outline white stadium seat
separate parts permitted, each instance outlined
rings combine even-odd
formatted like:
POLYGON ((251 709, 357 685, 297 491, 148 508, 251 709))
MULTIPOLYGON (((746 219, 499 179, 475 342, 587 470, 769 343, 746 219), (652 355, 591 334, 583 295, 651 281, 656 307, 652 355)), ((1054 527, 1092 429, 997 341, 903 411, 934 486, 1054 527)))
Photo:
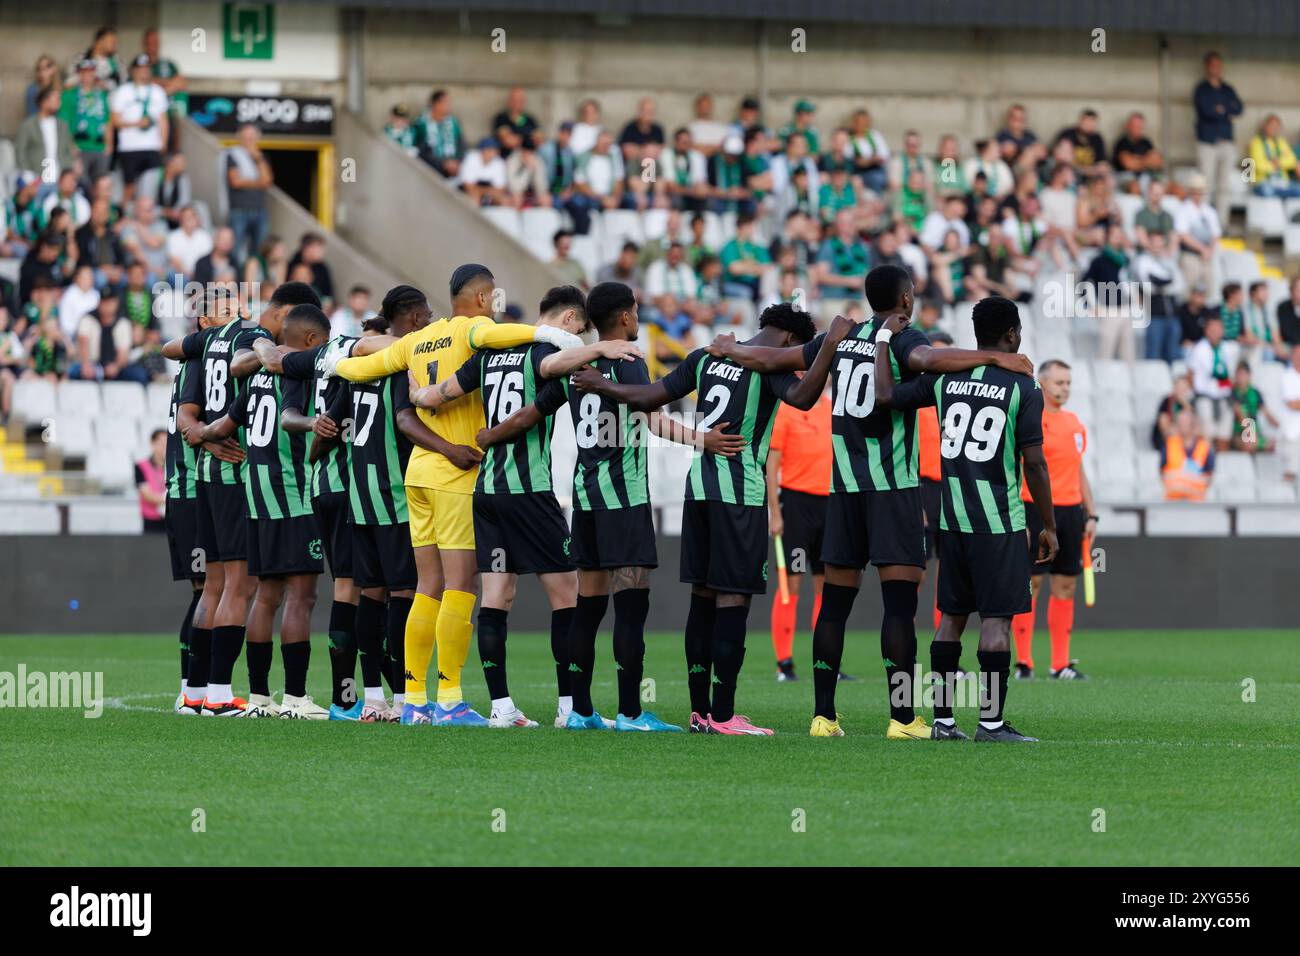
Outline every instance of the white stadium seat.
POLYGON ((130 452, 121 448, 110 447, 94 448, 87 458, 86 467, 87 475, 101 484, 105 488, 123 490, 130 488, 134 480, 134 468, 130 452))
POLYGON ((1170 504, 1148 508, 1147 516, 1147 531, 1149 536, 1176 537, 1211 537, 1227 535, 1230 529, 1228 513, 1223 508, 1198 504, 1170 504))
POLYGON ((75 457, 85 457, 90 453, 95 444, 93 431, 90 418, 74 414, 59 414, 54 417, 52 430, 50 434, 51 443, 65 455, 75 457))
POLYGON ((515 238, 520 238, 522 230, 519 212, 514 208, 498 206, 483 207, 482 211, 486 218, 502 231, 515 238))
POLYGON ((1281 238, 1285 230, 1286 220, 1283 202, 1279 198, 1251 196, 1246 200, 1246 232, 1259 234, 1267 238, 1281 238))
POLYGON ((58 534, 60 530, 60 519, 57 505, 45 502, 8 502, 4 504, 5 520, 0 522, 0 534, 26 535, 31 534, 58 534))
POLYGON ((1133 390, 1133 369, 1128 363, 1115 360, 1095 360, 1092 365, 1097 390, 1107 394, 1107 401, 1114 394, 1129 395, 1133 390))
POLYGON ((98 414, 102 408, 99 382, 75 380, 62 381, 58 387, 57 408, 60 413, 69 413, 91 417, 98 414))
POLYGON ((57 405, 56 387, 50 382, 42 378, 23 378, 14 384, 12 414, 31 424, 38 424, 55 413, 57 405))
POLYGON ((552 207, 536 207, 523 210, 521 214, 521 239, 533 254, 544 261, 549 260, 553 255, 555 233, 563 227, 562 214, 552 207))
POLYGON ((148 415, 155 420, 160 418, 164 420, 169 419, 171 412, 171 384, 167 382, 153 382, 146 388, 146 405, 148 415))
POLYGON ((105 413, 95 419, 94 432, 97 447, 111 448, 121 450, 124 454, 133 455, 141 445, 140 428, 138 419, 110 415, 105 413))
POLYGON ((144 417, 146 408, 145 389, 135 382, 107 382, 102 385, 101 398, 104 413, 116 416, 137 419, 144 417))
POLYGON ((1144 360, 1136 363, 1133 369, 1133 382, 1136 392, 1140 394, 1158 394, 1162 396, 1168 394, 1172 387, 1172 375, 1167 363, 1157 360, 1144 360))
POLYGON ((589 281, 593 280, 601 264, 600 251, 595 239, 590 234, 585 236, 579 235, 573 236, 570 253, 572 258, 582 265, 589 281))

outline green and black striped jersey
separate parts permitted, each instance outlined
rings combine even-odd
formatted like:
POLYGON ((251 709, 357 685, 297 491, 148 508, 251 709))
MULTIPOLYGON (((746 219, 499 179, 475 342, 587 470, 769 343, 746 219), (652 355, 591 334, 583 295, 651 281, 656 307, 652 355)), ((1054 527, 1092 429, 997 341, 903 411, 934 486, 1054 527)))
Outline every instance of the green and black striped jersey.
MULTIPOLYGON (((613 510, 649 503, 648 481, 647 416, 642 413, 631 412, 626 405, 594 393, 582 393, 570 389, 566 378, 564 384, 574 425, 577 450, 573 494, 575 508, 586 511, 613 510)), ((647 366, 643 359, 631 360, 600 358, 594 365, 603 376, 617 383, 640 385, 650 384, 647 366)))
POLYGON ((481 462, 475 488, 475 494, 523 494, 553 490, 550 447, 554 413, 565 403, 566 395, 561 381, 543 379, 539 373, 542 360, 559 350, 547 343, 528 343, 508 349, 476 351, 456 372, 457 383, 466 394, 481 387, 486 426, 491 429, 527 405, 536 404, 543 417, 539 423, 512 441, 487 449, 481 462))
POLYGON ((177 410, 182 401, 187 382, 201 377, 201 363, 196 359, 181 362, 179 370, 173 381, 167 426, 166 467, 167 498, 188 500, 196 498, 197 474, 195 450, 188 445, 177 430, 177 410))
POLYGON ((689 354, 663 381, 671 402, 698 390, 696 431, 706 431, 720 423, 726 423, 726 433, 744 435, 748 442, 741 453, 729 458, 701 451, 695 453, 684 493, 687 500, 710 500, 749 506, 763 506, 766 500, 765 467, 777 403, 799 382, 793 373, 761 374, 742 367, 728 359, 711 357, 703 348, 689 354))
MULTIPOLYGON (((302 404, 288 404, 311 418, 322 414, 335 405, 347 388, 347 382, 340 378, 324 379, 320 373, 326 351, 337 343, 344 347, 344 356, 350 356, 357 337, 341 335, 318 347, 285 355, 282 361, 283 377, 303 383, 301 391, 293 390, 295 400, 302 404)), ((311 467, 310 484, 312 499, 324 493, 347 493, 350 473, 350 443, 342 439, 311 467)), ((346 413, 350 419, 351 408, 346 413)))
MULTIPOLYGON (((183 353, 186 360, 200 359, 202 367, 201 381, 197 382, 201 417, 205 423, 212 423, 228 413, 239 391, 239 382, 230 374, 231 359, 240 351, 251 348, 253 340, 259 337, 270 338, 270 333, 258 326, 249 326, 237 319, 225 325, 195 332, 183 338, 183 353)), ((218 460, 205 451, 198 455, 199 480, 209 483, 237 484, 243 481, 247 472, 247 462, 238 466, 218 460)), ((239 439, 243 443, 242 430, 239 439)))
MULTIPOLYGON (((914 409, 907 410, 876 408, 874 378, 875 336, 885 320, 875 316, 868 322, 858 323, 838 345, 831 369, 832 393, 832 439, 833 467, 832 492, 884 491, 916 487, 919 483, 918 449, 914 409)), ((909 327, 894 335, 890 343, 890 360, 897 383, 907 383, 919 375, 908 368, 908 357, 917 346, 930 344, 924 333, 909 327)), ((805 367, 810 367, 825 340, 824 332, 804 346, 805 367)))
POLYGON ((389 525, 405 523, 409 520, 404 478, 405 471, 413 446, 396 425, 399 411, 411 407, 407 374, 402 372, 368 382, 349 383, 339 398, 339 402, 350 402, 351 431, 349 491, 353 523, 361 525, 389 525))
POLYGON ((301 383, 264 371, 258 371, 246 379, 230 411, 230 417, 244 426, 247 471, 244 484, 247 500, 247 513, 250 518, 275 520, 312 514, 308 485, 309 471, 307 461, 308 433, 288 433, 280 424, 281 413, 287 403, 296 405, 301 399, 285 395, 286 388, 299 388, 301 383))
POLYGON ((1033 378, 992 366, 982 366, 964 372, 939 375, 926 373, 895 389, 892 400, 895 407, 915 408, 935 404, 940 426, 940 451, 943 480, 940 526, 943 530, 971 533, 1022 533, 1026 527, 1024 504, 1020 497, 1022 449, 1043 444, 1042 423, 1043 395, 1033 378))

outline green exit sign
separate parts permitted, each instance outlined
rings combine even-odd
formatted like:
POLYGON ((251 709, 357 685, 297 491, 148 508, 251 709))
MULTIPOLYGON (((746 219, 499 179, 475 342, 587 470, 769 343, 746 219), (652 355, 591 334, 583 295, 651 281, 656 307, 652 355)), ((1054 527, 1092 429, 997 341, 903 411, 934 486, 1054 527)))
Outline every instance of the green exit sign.
POLYGON ((224 57, 228 59, 272 59, 274 55, 274 3, 228 2, 223 4, 223 35, 224 57))

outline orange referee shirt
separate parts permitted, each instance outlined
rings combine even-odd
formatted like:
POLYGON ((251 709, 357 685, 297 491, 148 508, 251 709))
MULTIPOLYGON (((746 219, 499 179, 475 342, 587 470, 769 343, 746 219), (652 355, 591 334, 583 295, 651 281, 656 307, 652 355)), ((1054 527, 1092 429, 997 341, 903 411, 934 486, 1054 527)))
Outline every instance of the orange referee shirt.
POLYGON ((933 405, 917 409, 916 418, 919 458, 919 475, 923 480, 942 481, 942 475, 940 449, 940 431, 936 409, 933 405))
POLYGON ((832 404, 829 396, 824 394, 811 409, 804 411, 783 403, 779 404, 770 439, 770 449, 782 452, 779 483, 782 488, 810 494, 826 496, 830 492, 832 469, 832 404))
MULTIPOLYGON (((1043 449, 1052 489, 1053 505, 1066 506, 1078 505, 1083 501, 1080 478, 1082 455, 1086 448, 1086 430, 1075 414, 1063 409, 1053 412, 1045 406, 1042 416, 1043 449)), ((1022 501, 1032 500, 1027 487, 1022 478, 1022 501)))

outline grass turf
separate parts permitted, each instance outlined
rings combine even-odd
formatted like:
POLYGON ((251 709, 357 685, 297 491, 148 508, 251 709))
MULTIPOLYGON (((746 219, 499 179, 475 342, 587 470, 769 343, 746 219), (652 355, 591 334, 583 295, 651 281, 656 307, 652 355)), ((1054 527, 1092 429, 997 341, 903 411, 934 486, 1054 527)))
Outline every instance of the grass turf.
MULTIPOLYGON (((80 710, 22 709, 0 711, 0 864, 73 865, 487 864, 1256 865, 1291 863, 1300 836, 1297 714, 1300 709, 1296 635, 1280 631, 1080 633, 1075 644, 1093 681, 1012 683, 1007 714, 1021 730, 1044 738, 1037 747, 885 741, 884 683, 873 634, 851 634, 843 667, 864 680, 840 686, 839 703, 847 738, 810 740, 811 670, 796 684, 775 684, 765 634, 755 632, 738 696, 741 711, 778 731, 772 739, 554 731, 554 684, 548 642, 537 634, 512 634, 509 660, 514 700, 544 726, 532 731, 410 728, 353 724, 189 719, 169 713, 178 681, 175 638, 118 636, 0 637, 0 671, 103 671, 107 706, 99 719, 84 719, 80 710), (1242 702, 1244 678, 1257 682, 1257 702, 1242 702), (207 831, 193 833, 192 822, 201 807, 207 831), (1095 810, 1105 810, 1105 832, 1094 832, 1095 810)), ((689 710, 679 638, 661 633, 649 639, 646 674, 657 679, 656 713, 682 723, 689 710)), ((595 689, 596 707, 613 716, 613 661, 603 633, 595 689)), ((316 642, 310 691, 328 701, 328 667, 323 642, 316 642)), ((464 672, 470 702, 487 704, 476 654, 464 672)), ((973 734, 975 713, 963 710, 958 722, 973 734)), ((796 659, 808 657, 807 637, 801 635, 796 659)), ((974 667, 974 644, 968 643, 963 663, 974 667)))

